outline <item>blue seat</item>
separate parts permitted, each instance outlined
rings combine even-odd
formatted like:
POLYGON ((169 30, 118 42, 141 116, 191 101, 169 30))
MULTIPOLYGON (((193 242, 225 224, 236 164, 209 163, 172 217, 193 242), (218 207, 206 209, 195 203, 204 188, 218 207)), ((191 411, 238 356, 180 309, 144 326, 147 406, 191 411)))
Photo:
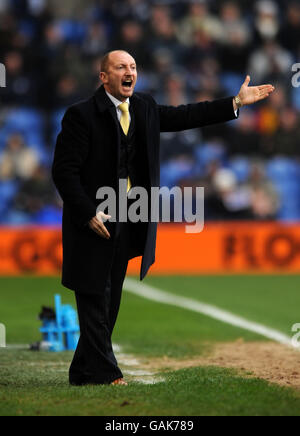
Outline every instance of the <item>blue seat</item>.
POLYGON ((300 207, 282 207, 277 216, 278 219, 282 221, 291 222, 298 222, 300 219, 300 207))
POLYGON ((300 89, 299 87, 297 88, 292 88, 292 103, 295 108, 299 111, 300 111, 300 89))
POLYGON ((251 165, 248 159, 240 157, 241 158, 235 158, 230 161, 228 165, 229 169, 231 169, 234 173, 239 183, 243 183, 247 181, 249 178, 251 171, 251 165))
POLYGON ((51 118, 52 130, 52 142, 55 143, 57 137, 61 130, 61 123, 63 118, 66 111, 66 109, 65 108, 61 108, 53 113, 51 118))
POLYGON ((7 142, 8 137, 11 135, 11 131, 8 127, 4 125, 0 130, 0 152, 4 149, 7 142))
POLYGON ((228 73, 223 73, 220 78, 221 84, 229 95, 237 95, 241 87, 241 86, 245 79, 244 75, 232 72, 226 72, 228 73))
POLYGON ((7 212, 1 217, 0 221, 2 225, 9 226, 23 226, 32 224, 32 219, 30 215, 23 212, 12 209, 9 208, 7 212))
POLYGON ((267 175, 273 182, 280 181, 281 184, 284 181, 291 181, 295 180, 299 181, 300 177, 300 165, 292 159, 282 157, 278 157, 271 160, 266 166, 266 171, 267 175))
POLYGON ((5 182, 0 182, 0 196, 1 202, 9 202, 15 195, 18 189, 19 185, 16 181, 3 181, 5 182))
POLYGON ((4 149, 10 136, 16 134, 20 134, 23 138, 24 142, 26 146, 32 149, 37 153, 39 161, 44 164, 49 164, 49 160, 50 156, 49 151, 46 146, 44 137, 44 133, 33 129, 29 129, 25 131, 21 131, 18 129, 11 130, 7 128, 2 129, 0 133, 0 152, 4 149))
POLYGON ((20 21, 18 25, 19 29, 18 30, 24 35, 25 35, 30 38, 30 39, 34 37, 36 32, 36 24, 34 21, 27 19, 27 20, 25 19, 20 21))
POLYGON ((62 221, 62 210, 51 206, 46 206, 36 214, 33 218, 35 223, 41 225, 60 225, 62 221))
POLYGON ((194 176, 194 163, 186 162, 182 162, 174 160, 161 166, 161 186, 166 186, 170 188, 176 186, 180 180, 194 176))
POLYGON ((0 216, 2 217, 6 214, 9 209, 11 203, 17 192, 19 188, 19 183, 15 181, 3 181, 5 182, 0 182, 0 216))
POLYGON ((33 131, 31 130, 38 131, 42 131, 44 127, 44 122, 43 117, 39 111, 34 109, 28 108, 20 108, 18 109, 10 110, 5 120, 5 125, 8 130, 14 131, 16 130, 22 132, 33 131))
POLYGON ((225 148, 220 144, 216 143, 209 143, 202 146, 197 147, 194 154, 196 159, 197 163, 202 165, 205 167, 209 164, 214 161, 219 161, 223 163, 224 163, 227 157, 225 148))
POLYGON ((83 42, 86 36, 87 32, 87 28, 85 24, 81 22, 74 20, 65 19, 59 21, 58 24, 59 29, 62 34, 65 41, 69 42, 78 43, 83 42))
POLYGON ((279 196, 280 204, 280 209, 278 213, 278 219, 285 221, 294 221, 300 218, 300 185, 296 178, 291 178, 290 180, 282 178, 284 179, 277 179, 273 181, 274 186, 279 196))

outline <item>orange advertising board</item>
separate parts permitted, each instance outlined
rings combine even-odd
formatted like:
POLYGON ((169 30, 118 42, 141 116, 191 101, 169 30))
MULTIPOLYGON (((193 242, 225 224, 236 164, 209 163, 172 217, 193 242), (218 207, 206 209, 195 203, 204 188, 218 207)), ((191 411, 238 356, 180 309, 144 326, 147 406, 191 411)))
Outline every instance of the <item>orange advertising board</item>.
MULTIPOLYGON (((198 234, 185 234, 185 226, 181 224, 159 224, 157 243, 156 263, 151 269, 151 274, 211 274, 256 272, 261 273, 300 273, 300 224, 287 225, 272 223, 220 223, 216 224, 207 224, 203 232, 198 234)), ((56 275, 60 273, 62 260, 61 231, 57 228, 28 228, 24 229, 0 228, 0 275, 36 274, 41 275, 56 275)), ((139 274, 141 258, 130 261, 128 272, 132 274, 139 274)))

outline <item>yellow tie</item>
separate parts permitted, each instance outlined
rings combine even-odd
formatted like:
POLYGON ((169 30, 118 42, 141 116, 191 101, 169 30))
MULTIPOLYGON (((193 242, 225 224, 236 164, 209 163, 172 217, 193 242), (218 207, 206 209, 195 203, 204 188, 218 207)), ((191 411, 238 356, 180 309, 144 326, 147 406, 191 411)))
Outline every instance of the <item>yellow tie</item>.
MULTIPOLYGON (((126 102, 125 102, 120 105, 119 106, 120 111, 121 109, 122 114, 121 118, 120 123, 122 127, 124 134, 127 136, 129 129, 130 124, 129 111, 129 104, 126 102)), ((132 186, 129 176, 128 178, 127 193, 129 192, 132 186)))

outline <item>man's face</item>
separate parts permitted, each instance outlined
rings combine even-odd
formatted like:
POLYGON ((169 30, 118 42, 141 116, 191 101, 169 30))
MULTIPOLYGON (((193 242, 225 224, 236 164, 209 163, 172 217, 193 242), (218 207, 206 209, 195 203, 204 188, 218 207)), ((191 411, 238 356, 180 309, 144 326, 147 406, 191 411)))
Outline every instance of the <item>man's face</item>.
POLYGON ((100 77, 105 87, 106 91, 122 102, 133 95, 134 90, 137 80, 137 70, 136 63, 133 57, 126 53, 122 52, 114 52, 110 54, 109 60, 109 64, 107 72, 101 72, 100 77))

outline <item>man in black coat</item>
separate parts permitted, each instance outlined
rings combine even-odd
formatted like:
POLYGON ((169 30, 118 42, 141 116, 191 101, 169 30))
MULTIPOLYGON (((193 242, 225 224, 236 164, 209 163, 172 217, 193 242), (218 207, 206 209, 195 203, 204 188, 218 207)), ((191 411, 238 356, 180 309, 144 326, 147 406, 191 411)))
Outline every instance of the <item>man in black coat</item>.
POLYGON ((136 61, 125 51, 113 51, 103 58, 100 77, 103 84, 90 99, 76 104, 67 110, 62 123, 62 130, 58 136, 52 172, 55 184, 64 202, 63 221, 63 271, 62 284, 75 292, 81 331, 81 337, 70 370, 70 383, 74 385, 95 384, 126 384, 119 368, 113 351, 111 338, 119 310, 123 285, 129 260, 143 255, 140 278, 144 279, 155 258, 157 222, 109 222, 109 216, 98 210, 97 193, 100 187, 113 188, 119 202, 119 181, 124 179, 128 186, 128 193, 131 187, 139 186, 145 188, 151 197, 151 187, 160 187, 160 132, 173 132, 202 127, 235 119, 239 108, 266 98, 275 89, 270 85, 249 88, 250 77, 248 76, 237 97, 177 107, 159 106, 150 95, 134 92, 137 79, 136 61))

